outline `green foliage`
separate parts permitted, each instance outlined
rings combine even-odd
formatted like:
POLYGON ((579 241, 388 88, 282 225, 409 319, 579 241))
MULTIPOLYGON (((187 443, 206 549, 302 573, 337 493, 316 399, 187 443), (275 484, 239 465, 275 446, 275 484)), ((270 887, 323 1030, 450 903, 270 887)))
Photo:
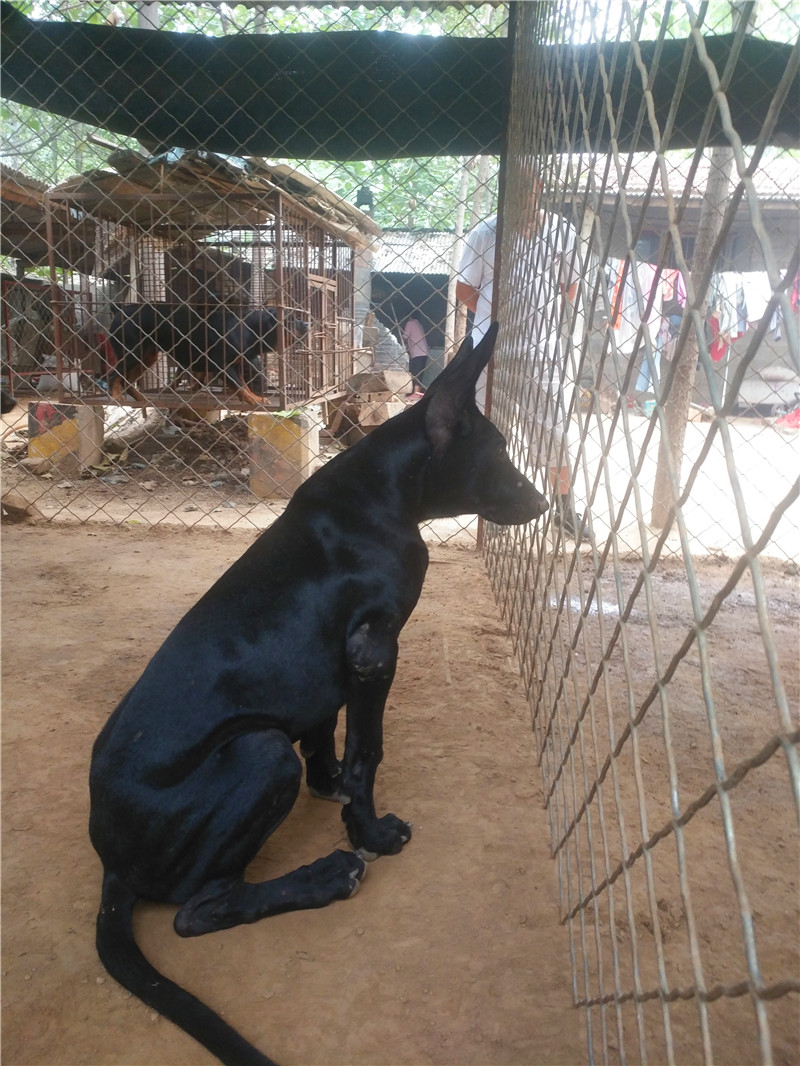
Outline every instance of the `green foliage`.
MULTIPOLYGON (((410 3, 406 5, 365 5, 361 3, 299 3, 292 5, 263 3, 177 2, 162 0, 158 5, 159 29, 180 32, 195 32, 213 36, 239 32, 256 33, 278 33, 357 30, 386 30, 416 34, 462 36, 503 35, 507 18, 507 5, 503 3, 484 3, 479 0, 462 0, 456 3, 410 3)), ((135 2, 112 2, 108 0, 14 0, 15 6, 25 14, 37 19, 136 26, 139 22, 141 5, 135 2)))
MULTIPOLYGON (((160 29, 216 35, 235 33, 290 33, 315 31, 376 30, 433 35, 494 36, 506 33, 507 4, 474 2, 385 5, 301 3, 293 5, 262 3, 178 3, 162 0, 157 6, 160 29)), ((400 227, 453 229, 459 207, 462 168, 470 162, 452 157, 337 163, 285 160, 352 203, 361 187, 368 187, 375 201, 374 218, 384 228, 400 227)), ((5 102, 2 106, 0 152, 4 163, 48 184, 55 184, 77 172, 105 165, 109 149, 91 141, 92 128, 48 113, 5 102)), ((605 32, 651 39, 657 36, 663 19, 668 17, 667 36, 684 37, 691 32, 691 17, 686 5, 642 0, 628 5, 619 0, 597 0, 582 7, 563 0, 547 9, 575 41, 605 32), (581 25, 574 20, 582 12, 581 25)), ((33 18, 137 26, 142 5, 126 0, 14 0, 18 9, 33 18)), ((759 0, 754 32, 779 40, 795 40, 798 30, 796 0, 759 0)), ((709 32, 731 32, 735 11, 729 2, 717 2, 706 8, 705 28, 709 32)), ((96 130, 99 137, 120 147, 139 148, 137 141, 96 130)), ((488 203, 497 201, 497 160, 490 167, 488 203)), ((467 194, 468 200, 474 191, 474 176, 467 194)))
MULTIPOLYGON (((375 204, 373 215, 376 222, 384 228, 453 229, 460 201, 460 178, 463 165, 475 170, 470 161, 454 157, 435 157, 431 158, 336 163, 289 161, 291 165, 319 181, 342 198, 354 203, 359 189, 365 185, 373 195, 375 204)), ((491 203, 496 202, 499 160, 493 158, 488 185, 491 203)))
MULTIPOLYGON (((464 3, 443 5, 376 6, 323 4, 273 5, 268 4, 172 3, 163 1, 157 6, 160 29, 214 35, 239 32, 284 33, 325 30, 390 30, 409 33, 488 36, 504 33, 507 12, 505 4, 464 3)), ((375 200, 374 218, 382 227, 452 229, 458 208, 462 160, 452 157, 342 163, 284 160, 353 203, 360 188, 367 185, 375 200)), ((4 163, 48 184, 56 184, 79 171, 104 166, 110 150, 90 141, 90 127, 28 107, 4 104, 0 151, 4 163)), ((110 3, 105 0, 29 0, 16 6, 34 18, 137 26, 140 6, 132 2, 110 3)), ((139 148, 137 141, 96 130, 97 136, 120 147, 139 148)), ((492 201, 496 199, 498 166, 495 160, 489 188, 492 201)))
MULTIPOLYGON (((2 110, 2 127, 0 131, 0 157, 4 164, 48 185, 56 184, 78 172, 104 166, 110 150, 90 142, 89 137, 92 127, 25 106, 4 102, 2 110)), ((135 140, 108 134, 98 129, 98 135, 120 147, 140 147, 135 140)))

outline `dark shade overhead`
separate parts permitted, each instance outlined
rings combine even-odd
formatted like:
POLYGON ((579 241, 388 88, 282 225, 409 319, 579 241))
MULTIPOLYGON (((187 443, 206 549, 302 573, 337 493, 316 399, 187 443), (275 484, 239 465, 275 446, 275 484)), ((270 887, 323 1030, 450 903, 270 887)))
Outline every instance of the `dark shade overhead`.
MULTIPOLYGON (((387 32, 332 32, 218 37, 80 23, 33 21, 4 1, 2 5, 3 96, 11 100, 136 138, 152 150, 201 148, 224 154, 341 160, 499 152, 507 102, 509 40, 416 36, 387 32)), ((791 46, 747 38, 744 42, 727 95, 735 127, 744 143, 754 143, 763 130, 771 102, 792 57, 791 46)), ((695 146, 711 94, 708 76, 693 54, 669 147, 695 146)), ((665 44, 653 88, 657 122, 664 127, 679 73, 686 42, 676 40, 665 44)), ((650 124, 636 122, 643 91, 636 71, 626 89, 624 114, 618 116, 619 149, 651 149, 650 124)), ((796 76, 779 111, 769 140, 786 146, 800 142, 800 84, 796 76)), ((564 75, 572 79, 574 59, 585 86, 593 85, 598 49, 587 46, 558 52, 564 75)), ((609 44, 600 49, 614 75, 610 92, 615 103, 622 99, 629 46, 609 44)), ((609 144, 601 92, 589 117, 591 149, 604 152, 609 144)), ((706 49, 721 74, 733 37, 706 37, 706 49)), ((574 115, 563 115, 561 125, 573 140, 552 147, 588 149, 574 115)), ((717 119, 708 144, 728 143, 717 119)), ((641 44, 642 59, 649 66, 655 45, 641 44)))
POLYGON ((3 95, 10 99, 142 140, 150 149, 203 148, 219 153, 296 158, 355 159, 500 151, 506 93, 508 40, 414 36, 387 32, 332 32, 220 37, 89 24, 32 21, 5 2, 2 10, 3 95))

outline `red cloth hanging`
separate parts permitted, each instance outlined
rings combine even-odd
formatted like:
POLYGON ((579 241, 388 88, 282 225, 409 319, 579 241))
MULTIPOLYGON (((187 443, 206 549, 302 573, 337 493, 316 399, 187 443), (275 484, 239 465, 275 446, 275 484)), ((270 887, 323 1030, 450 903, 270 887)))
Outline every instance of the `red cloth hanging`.
POLYGON ((723 359, 728 348, 728 338, 720 334, 719 327, 719 321, 716 316, 710 316, 708 322, 711 333, 711 343, 709 346, 709 353, 714 362, 719 362, 723 359))

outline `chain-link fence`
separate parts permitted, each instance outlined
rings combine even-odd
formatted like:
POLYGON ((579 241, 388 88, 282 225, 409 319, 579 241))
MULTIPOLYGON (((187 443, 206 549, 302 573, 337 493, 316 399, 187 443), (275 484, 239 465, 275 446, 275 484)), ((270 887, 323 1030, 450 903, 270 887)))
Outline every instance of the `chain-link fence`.
MULTIPOLYGON (((486 559, 529 694, 571 954, 574 1000, 587 1016, 590 1061, 798 1061, 798 738, 798 409, 798 294, 800 12, 795 3, 400 3, 393 4, 39 2, 3 4, 2 380, 20 403, 2 418, 3 507, 11 516, 263 528, 309 471, 420 396, 471 324, 479 330, 492 304, 503 328, 486 401, 515 458, 548 493, 552 508, 535 529, 485 529, 486 559)), ((477 523, 471 518, 430 528, 434 539, 477 538, 477 523)))
MULTIPOLYGON (((4 238, 2 371, 4 387, 28 407, 7 424, 5 482, 17 492, 11 503, 53 519, 163 522, 260 528, 269 523, 301 479, 420 395, 465 333, 466 315, 454 296, 462 232, 495 207, 508 62, 506 4, 79 4, 62 2, 5 7, 4 238)), ((463 535, 474 544, 476 521, 468 518, 431 527, 434 540, 463 535)))
POLYGON ((504 356, 495 371, 493 410, 521 461, 551 477, 554 519, 537 530, 490 530, 488 563, 527 682, 561 889, 561 919, 569 926, 574 999, 586 1012, 592 1061, 790 1062, 798 1055, 798 662, 797 658, 798 448, 798 212, 800 158, 779 127, 787 105, 796 113, 799 12, 796 5, 602 5, 580 3, 518 7, 499 306, 504 356), (578 547, 569 524, 584 527, 578 547))

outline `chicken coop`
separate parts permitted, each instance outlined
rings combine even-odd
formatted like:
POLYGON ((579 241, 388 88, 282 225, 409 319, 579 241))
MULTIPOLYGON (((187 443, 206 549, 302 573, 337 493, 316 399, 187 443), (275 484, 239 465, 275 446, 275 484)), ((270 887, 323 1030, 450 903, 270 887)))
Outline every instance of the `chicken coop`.
POLYGON ((359 363, 360 328, 356 320, 354 274, 358 254, 381 232, 368 216, 290 168, 251 161, 233 161, 201 151, 175 152, 149 159, 137 152, 123 151, 112 154, 109 168, 81 174, 42 193, 44 236, 50 274, 51 348, 46 366, 27 368, 16 376, 12 351, 10 371, 17 392, 31 372, 48 375, 60 400, 103 405, 113 398, 133 407, 246 409, 256 404, 279 410, 334 397, 359 363))

